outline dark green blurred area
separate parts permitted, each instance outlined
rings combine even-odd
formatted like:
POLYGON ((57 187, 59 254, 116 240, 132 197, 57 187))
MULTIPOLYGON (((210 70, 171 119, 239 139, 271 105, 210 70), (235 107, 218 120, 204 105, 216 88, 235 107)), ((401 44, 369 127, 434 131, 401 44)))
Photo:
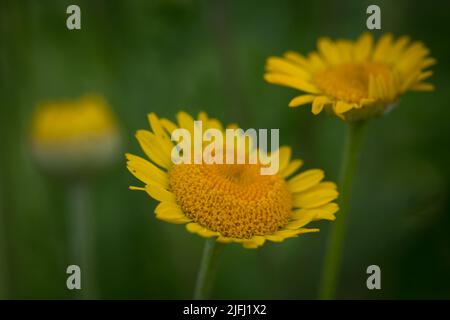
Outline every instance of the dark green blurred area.
MULTIPOLYGON (((374 1, 228 1, 164 0, 28 1, 0 0, 0 61, 1 65, 0 110, 0 206, 1 228, 5 231, 0 243, 6 250, 7 258, 0 261, 7 273, 0 287, 9 289, 3 298, 71 298, 74 294, 66 289, 66 270, 69 260, 65 195, 60 183, 49 179, 38 171, 27 150, 28 127, 33 108, 41 100, 77 97, 90 92, 101 93, 107 98, 120 120, 126 142, 123 150, 142 155, 134 136, 135 130, 148 127, 146 114, 151 111, 171 119, 181 109, 194 113, 203 110, 225 122, 239 122, 243 127, 280 128, 280 143, 293 146, 295 156, 305 160, 305 168, 322 167, 330 180, 336 180, 345 128, 343 122, 325 115, 313 116, 309 108, 289 109, 286 104, 296 91, 267 84, 262 80, 265 58, 291 49, 306 53, 314 49, 318 36, 355 38, 365 30, 366 8, 374 1), (78 3, 82 13, 82 30, 69 32, 66 27, 66 7, 78 3)), ((446 1, 401 1, 375 1, 382 9, 382 30, 424 41, 438 61, 431 81, 437 89, 430 93, 408 93, 394 111, 384 118, 371 121, 355 186, 339 293, 339 298, 450 298, 450 214, 449 210, 450 112, 448 23, 450 6, 446 1), (380 265, 382 272, 382 291, 369 291, 366 287, 366 267, 372 264, 380 265)), ((101 298, 191 298, 204 239, 187 233, 183 227, 155 220, 153 212, 156 203, 144 193, 128 190, 128 186, 139 184, 126 169, 124 158, 112 169, 95 180, 92 186, 92 213, 95 223, 97 279, 101 298)), ((269 244, 257 250, 246 250, 237 245, 227 245, 222 253, 214 298, 295 299, 316 298, 330 222, 318 222, 321 233, 304 235, 280 244, 269 244)))

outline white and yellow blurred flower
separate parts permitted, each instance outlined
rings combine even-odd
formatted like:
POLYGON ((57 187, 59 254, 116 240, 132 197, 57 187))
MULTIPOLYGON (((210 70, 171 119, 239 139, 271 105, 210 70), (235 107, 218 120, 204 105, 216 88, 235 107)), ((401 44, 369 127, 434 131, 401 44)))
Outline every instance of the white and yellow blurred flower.
POLYGON ((42 103, 38 105, 32 119, 30 140, 33 156, 41 167, 47 172, 62 175, 83 175, 106 167, 116 159, 120 151, 121 140, 119 127, 110 107, 102 96, 88 95, 75 100, 67 100, 42 103))

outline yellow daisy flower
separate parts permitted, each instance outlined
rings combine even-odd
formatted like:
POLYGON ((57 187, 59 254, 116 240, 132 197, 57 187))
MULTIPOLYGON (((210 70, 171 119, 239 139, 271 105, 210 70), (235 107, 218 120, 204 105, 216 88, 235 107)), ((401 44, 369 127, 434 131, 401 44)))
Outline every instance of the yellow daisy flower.
POLYGON ((110 107, 102 97, 95 95, 87 95, 79 99, 48 102, 38 105, 32 119, 30 137, 31 148, 36 161, 45 169, 53 173, 72 174, 78 174, 82 171, 97 169, 108 164, 118 156, 120 149, 120 130, 110 107))
MULTIPOLYGON (((248 248, 256 248, 264 244, 266 240, 277 242, 305 233, 319 231, 318 229, 304 227, 309 223, 316 220, 334 220, 338 206, 333 202, 337 197, 336 185, 332 182, 323 182, 324 172, 319 169, 313 169, 294 175, 302 164, 301 160, 291 160, 291 148, 282 146, 279 150, 279 169, 276 175, 260 175, 260 164, 173 164, 171 160, 171 152, 174 146, 171 140, 171 134, 177 127, 189 130, 193 139, 194 119, 186 112, 178 112, 176 124, 167 119, 160 119, 152 112, 148 117, 152 131, 139 130, 136 135, 140 145, 150 161, 131 154, 126 154, 128 170, 146 185, 142 187, 129 187, 132 189, 143 190, 159 202, 155 210, 156 217, 167 222, 177 224, 185 224, 188 231, 206 238, 215 237, 217 241, 224 243, 237 242, 248 248)), ((201 111, 197 119, 202 121, 204 130, 211 128, 219 129, 225 135, 225 131, 220 121, 209 117, 201 111)))
POLYGON ((385 34, 375 44, 371 33, 364 33, 356 41, 346 40, 333 41, 328 38, 319 39, 317 45, 318 51, 310 53, 307 57, 291 51, 286 52, 283 57, 271 57, 267 59, 265 79, 268 82, 297 89, 306 93, 293 98, 289 103, 289 107, 297 107, 301 105, 312 103, 312 112, 317 115, 325 108, 344 120, 355 121, 382 114, 389 110, 398 100, 401 95, 410 90, 423 91, 430 91, 434 89, 433 85, 423 81, 432 75, 432 71, 424 70, 437 62, 429 56, 430 52, 422 42, 412 41, 406 36, 396 39, 390 34, 385 34))

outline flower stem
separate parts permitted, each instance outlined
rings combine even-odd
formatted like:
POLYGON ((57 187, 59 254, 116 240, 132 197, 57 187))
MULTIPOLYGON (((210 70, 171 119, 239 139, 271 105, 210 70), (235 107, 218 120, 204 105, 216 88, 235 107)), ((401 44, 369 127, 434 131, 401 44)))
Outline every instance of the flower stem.
POLYGON ((197 277, 196 285, 194 295, 194 300, 202 300, 210 298, 210 294, 215 276, 216 271, 217 267, 218 257, 221 245, 213 238, 208 238, 205 242, 202 258, 199 270, 197 277))
POLYGON ((336 222, 333 224, 324 263, 322 275, 322 279, 319 295, 320 299, 332 299, 334 298, 338 282, 338 278, 340 271, 346 227, 346 221, 349 213, 351 193, 354 175, 357 168, 358 160, 363 138, 365 123, 364 121, 350 123, 347 134, 341 166, 339 179, 339 188, 340 196, 338 201, 340 209, 337 215, 336 222))
POLYGON ((8 284, 9 280, 8 273, 7 252, 7 248, 6 225, 5 227, 6 220, 4 216, 2 208, 0 208, 0 300, 7 299, 8 295, 8 284))
POLYGON ((76 181, 71 184, 68 189, 68 200, 70 216, 69 217, 70 242, 71 250, 70 264, 78 265, 81 270, 81 291, 79 297, 83 299, 94 299, 96 289, 94 275, 95 272, 93 262, 93 232, 91 222, 92 218, 90 210, 90 201, 88 185, 82 181, 76 181))

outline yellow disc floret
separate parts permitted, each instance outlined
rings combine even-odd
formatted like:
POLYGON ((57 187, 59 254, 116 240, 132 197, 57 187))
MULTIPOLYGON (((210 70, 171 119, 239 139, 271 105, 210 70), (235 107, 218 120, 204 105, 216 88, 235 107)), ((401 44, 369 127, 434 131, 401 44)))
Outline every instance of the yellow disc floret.
POLYGON ((328 95, 351 103, 360 103, 361 100, 370 98, 370 84, 371 78, 376 79, 380 77, 386 81, 393 78, 393 73, 387 66, 379 63, 364 63, 362 64, 344 64, 329 68, 317 73, 314 78, 317 86, 319 88, 328 95))
POLYGON ((180 206, 188 217, 211 230, 219 232, 228 237, 247 239, 253 236, 271 234, 286 225, 291 215, 292 205, 291 195, 284 180, 276 175, 260 175, 260 165, 243 164, 229 165, 196 165, 183 164, 173 166, 170 172, 170 186, 180 206))

